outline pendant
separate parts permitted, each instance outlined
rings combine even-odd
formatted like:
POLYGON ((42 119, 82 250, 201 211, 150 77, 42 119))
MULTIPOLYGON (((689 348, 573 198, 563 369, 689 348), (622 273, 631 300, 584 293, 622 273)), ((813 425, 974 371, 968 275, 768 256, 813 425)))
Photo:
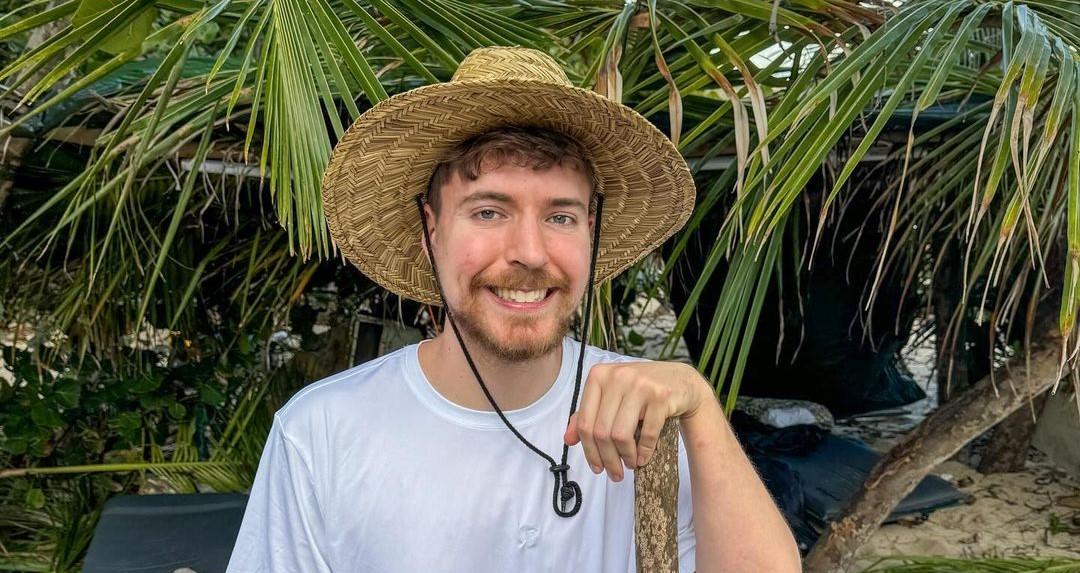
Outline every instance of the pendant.
POLYGON ((573 481, 568 481, 560 487, 560 510, 558 514, 563 517, 569 517, 575 515, 580 508, 582 501, 582 493, 578 484, 573 481))

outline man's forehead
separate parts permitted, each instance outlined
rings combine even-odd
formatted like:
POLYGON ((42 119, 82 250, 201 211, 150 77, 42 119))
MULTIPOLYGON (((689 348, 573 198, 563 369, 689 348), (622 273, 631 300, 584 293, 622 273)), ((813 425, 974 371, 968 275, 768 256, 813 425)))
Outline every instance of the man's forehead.
POLYGON ((453 196, 452 201, 462 206, 479 202, 504 203, 510 205, 525 204, 538 201, 550 206, 587 208, 587 203, 591 195, 590 185, 584 175, 574 168, 554 167, 538 170, 527 167, 502 167, 483 173, 473 181, 456 172, 446 186, 453 196))

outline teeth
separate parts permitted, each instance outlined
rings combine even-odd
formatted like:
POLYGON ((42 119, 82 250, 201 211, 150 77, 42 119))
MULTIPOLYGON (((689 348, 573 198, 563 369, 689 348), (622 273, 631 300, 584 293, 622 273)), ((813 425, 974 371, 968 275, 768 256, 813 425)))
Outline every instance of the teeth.
POLYGON ((526 303, 539 302, 545 298, 547 291, 543 290, 526 291, 501 288, 495 288, 494 291, 496 295, 503 299, 515 302, 526 303))

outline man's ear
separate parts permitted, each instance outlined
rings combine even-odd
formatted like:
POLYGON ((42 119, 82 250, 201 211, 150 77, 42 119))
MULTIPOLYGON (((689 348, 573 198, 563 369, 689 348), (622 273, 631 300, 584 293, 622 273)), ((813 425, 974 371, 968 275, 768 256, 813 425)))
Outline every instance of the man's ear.
MULTIPOLYGON (((423 206, 424 212, 424 217, 422 224, 426 225, 428 230, 430 240, 434 243, 436 236, 435 224, 437 217, 430 204, 425 201, 423 206)), ((421 235, 419 238, 425 257, 431 257, 427 245, 423 235, 423 230, 421 230, 421 235)))

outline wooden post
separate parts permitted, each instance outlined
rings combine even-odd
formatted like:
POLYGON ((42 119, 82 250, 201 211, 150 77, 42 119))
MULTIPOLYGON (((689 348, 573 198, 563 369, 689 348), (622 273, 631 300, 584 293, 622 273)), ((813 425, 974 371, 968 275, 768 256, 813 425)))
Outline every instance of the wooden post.
POLYGON ((649 463, 635 471, 635 531, 637 572, 642 573, 678 573, 677 516, 679 477, 677 442, 679 430, 677 419, 672 418, 667 420, 661 432, 656 451, 649 463))

